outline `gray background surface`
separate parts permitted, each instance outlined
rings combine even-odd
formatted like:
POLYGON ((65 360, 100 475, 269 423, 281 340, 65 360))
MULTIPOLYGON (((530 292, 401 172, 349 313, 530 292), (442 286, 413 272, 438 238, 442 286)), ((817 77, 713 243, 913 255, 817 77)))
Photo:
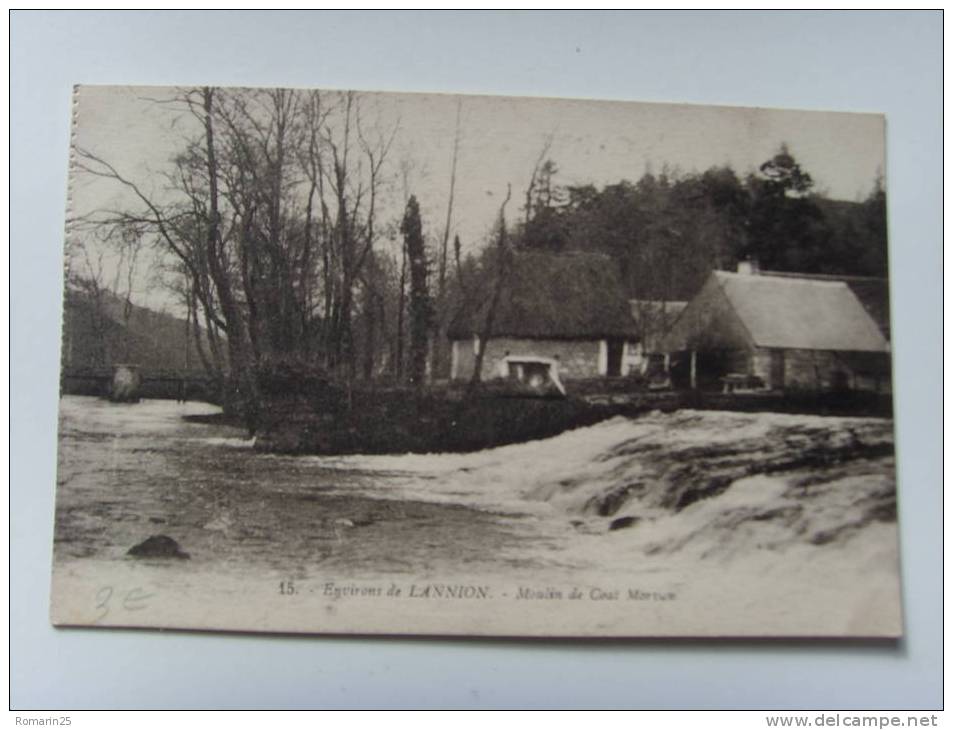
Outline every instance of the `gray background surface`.
POLYGON ((942 431, 942 17, 940 13, 584 13, 14 12, 11 18, 11 653, 11 701, 14 709, 100 708, 536 707, 933 709, 941 705, 942 431), (271 85, 575 97, 881 112, 887 113, 887 160, 901 529, 906 637, 902 642, 723 641, 542 642, 415 639, 359 639, 51 629, 47 620, 53 516, 63 229, 71 89, 73 83, 271 85))

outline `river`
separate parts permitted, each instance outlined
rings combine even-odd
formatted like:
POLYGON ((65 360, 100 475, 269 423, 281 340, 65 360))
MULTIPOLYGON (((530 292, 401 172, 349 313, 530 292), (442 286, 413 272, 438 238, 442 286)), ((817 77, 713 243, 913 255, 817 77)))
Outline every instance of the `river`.
POLYGON ((51 613, 54 623, 279 631, 523 635, 896 635, 901 632, 892 422, 878 419, 688 411, 614 419, 552 438, 465 454, 318 457, 280 456, 257 452, 240 429, 185 420, 182 416, 215 413, 213 405, 164 401, 117 404, 94 398, 62 397, 51 613), (173 538, 190 559, 135 559, 128 549, 156 534, 173 538))
MULTIPOLYGON (((451 503, 406 498, 408 476, 393 470, 372 470, 350 464, 257 453, 240 429, 187 422, 182 416, 216 412, 216 408, 199 403, 178 404, 171 401, 144 401, 137 404, 115 404, 96 398, 65 396, 61 403, 55 558, 58 562, 81 558, 121 560, 129 548, 153 534, 171 535, 190 556, 193 568, 308 578, 317 573, 350 576, 431 572, 534 570, 541 567, 542 546, 559 553, 560 529, 537 515, 474 508, 451 503)), ((415 475, 418 488, 426 489, 429 475, 415 475)))

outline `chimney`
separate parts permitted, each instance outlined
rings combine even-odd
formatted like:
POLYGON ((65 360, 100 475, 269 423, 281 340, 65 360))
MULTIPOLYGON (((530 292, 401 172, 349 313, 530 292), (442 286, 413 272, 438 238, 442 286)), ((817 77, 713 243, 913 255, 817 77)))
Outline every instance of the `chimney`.
POLYGON ((757 275, 759 272, 759 267, 757 259, 750 257, 742 261, 739 261, 737 265, 737 273, 744 275, 757 275))

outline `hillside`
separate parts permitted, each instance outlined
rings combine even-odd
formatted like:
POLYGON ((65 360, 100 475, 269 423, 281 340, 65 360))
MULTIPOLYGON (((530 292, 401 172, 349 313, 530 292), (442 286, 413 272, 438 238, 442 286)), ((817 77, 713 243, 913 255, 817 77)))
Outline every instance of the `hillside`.
MULTIPOLYGON (((64 300, 62 362, 64 368, 82 369, 107 367, 120 362, 136 364, 150 370, 203 370, 202 362, 196 350, 196 343, 190 335, 187 320, 162 312, 132 304, 127 321, 123 314, 124 302, 109 291, 103 292, 99 302, 84 292, 68 287, 64 300)), ((202 331, 203 347, 207 348, 207 334, 202 331)))

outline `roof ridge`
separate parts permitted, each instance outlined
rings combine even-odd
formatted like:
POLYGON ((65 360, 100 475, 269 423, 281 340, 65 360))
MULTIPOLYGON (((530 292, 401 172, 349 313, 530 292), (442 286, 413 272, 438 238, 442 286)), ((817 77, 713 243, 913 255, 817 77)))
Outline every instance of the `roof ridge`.
MULTIPOLYGON (((839 286, 848 287, 847 281, 840 279, 817 279, 799 275, 781 276, 776 277, 770 274, 765 274, 763 271, 756 274, 748 274, 717 270, 715 272, 720 277, 728 278, 738 281, 750 281, 754 282, 763 281, 770 279, 774 279, 793 284, 801 284, 836 287, 839 286)), ((778 281, 772 281, 771 284, 776 285, 778 281)))
POLYGON ((820 281, 863 281, 887 283, 888 279, 884 277, 861 275, 790 272, 770 270, 760 270, 759 275, 786 279, 799 278, 820 281))

